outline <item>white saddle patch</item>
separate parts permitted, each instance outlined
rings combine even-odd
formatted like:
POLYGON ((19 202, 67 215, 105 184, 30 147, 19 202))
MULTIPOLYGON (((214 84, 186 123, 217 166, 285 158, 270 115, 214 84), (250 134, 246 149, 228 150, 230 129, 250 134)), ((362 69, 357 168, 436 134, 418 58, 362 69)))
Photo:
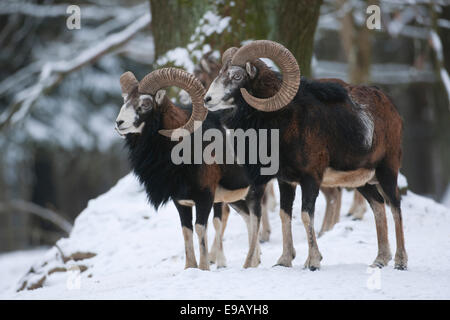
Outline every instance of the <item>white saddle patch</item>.
MULTIPOLYGON (((214 203, 222 202, 226 203, 230 203, 235 202, 239 200, 245 199, 249 189, 249 187, 240 189, 232 190, 226 189, 220 186, 218 186, 216 190, 214 199, 214 203)), ((187 206, 191 207, 195 205, 195 201, 188 199, 183 199, 181 200, 177 200, 177 201, 180 205, 187 206)))
POLYGON ((321 186, 326 187, 346 187, 353 188, 362 186, 368 183, 373 184, 377 183, 375 176, 375 170, 369 169, 360 169, 349 171, 338 171, 331 168, 326 168, 321 186))
POLYGON ((179 200, 177 201, 180 205, 187 206, 191 207, 195 205, 195 202, 192 200, 182 199, 184 200, 179 200))
POLYGON ((216 190, 215 195, 214 201, 215 203, 219 202, 230 203, 240 200, 245 199, 249 189, 249 187, 240 189, 232 190, 226 189, 222 187, 219 185, 216 190))

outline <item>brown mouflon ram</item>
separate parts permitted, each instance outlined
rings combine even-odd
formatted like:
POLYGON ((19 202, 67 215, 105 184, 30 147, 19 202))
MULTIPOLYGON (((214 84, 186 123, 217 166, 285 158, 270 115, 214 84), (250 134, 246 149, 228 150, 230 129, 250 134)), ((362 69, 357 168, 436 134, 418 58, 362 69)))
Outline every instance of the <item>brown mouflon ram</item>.
MULTIPOLYGON (((326 203, 325 213, 320 231, 318 235, 319 237, 327 231, 331 230, 338 221, 339 223, 340 214, 342 193, 341 188, 333 188, 321 187, 320 189, 324 195, 326 203)), ((194 69, 194 74, 200 81, 207 90, 220 71, 221 67, 221 63, 213 55, 211 51, 203 55, 194 69)), ((273 189, 273 180, 268 183, 262 205, 262 214, 261 221, 262 223, 260 237, 261 242, 269 241, 271 230, 268 215, 268 207, 273 211, 276 205, 276 201, 273 189)), ((362 219, 366 209, 366 201, 359 192, 355 191, 352 204, 347 215, 352 217, 356 220, 362 219)), ((339 82, 342 80, 336 79, 324 79, 324 81, 335 81, 339 82)), ((223 208, 227 208, 226 204, 223 208)))
POLYGON ((222 119, 228 128, 279 130, 279 170, 274 176, 261 176, 254 166, 245 166, 252 184, 263 184, 276 176, 280 186, 280 201, 283 238, 283 252, 277 264, 291 267, 295 252, 292 241, 291 218, 296 185, 300 184, 302 191, 302 204, 301 215, 307 235, 309 251, 305 266, 311 270, 319 269, 322 258, 316 240, 314 228, 314 215, 315 203, 320 187, 355 187, 368 201, 374 213, 378 240, 378 254, 372 265, 381 267, 387 265, 391 258, 387 232, 387 225, 384 202, 390 205, 395 223, 397 250, 395 256, 395 269, 407 269, 407 255, 405 249, 399 191, 397 185, 397 177, 401 163, 402 120, 391 100, 378 88, 371 86, 356 86, 330 81, 313 81, 300 77, 300 70, 294 57, 285 47, 272 41, 260 40, 254 41, 239 48, 230 48, 222 55, 222 69, 205 95, 205 104, 210 111, 222 110, 222 119), (280 68, 282 77, 264 64, 259 58, 271 58, 280 68))

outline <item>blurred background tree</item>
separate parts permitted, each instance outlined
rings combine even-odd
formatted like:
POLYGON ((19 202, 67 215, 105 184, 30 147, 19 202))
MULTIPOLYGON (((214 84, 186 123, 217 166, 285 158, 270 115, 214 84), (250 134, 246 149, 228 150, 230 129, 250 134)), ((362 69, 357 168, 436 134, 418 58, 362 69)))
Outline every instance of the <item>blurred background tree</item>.
POLYGON ((450 6, 443 1, 349 0, 330 1, 222 0, 85 0, 77 2, 81 9, 81 30, 68 30, 66 24, 68 3, 62 0, 32 1, 6 1, 0 3, 0 149, 0 251, 50 244, 68 232, 70 224, 90 199, 104 192, 129 171, 126 153, 121 140, 114 131, 114 120, 122 101, 118 78, 123 71, 131 70, 140 78, 157 67, 171 65, 181 67, 191 72, 203 54, 212 50, 216 58, 230 46, 238 46, 253 39, 270 39, 282 43, 294 53, 304 75, 316 78, 335 77, 354 83, 368 83, 379 86, 391 95, 405 121, 403 173, 407 176, 411 190, 441 201, 449 189, 450 167, 449 84, 447 71, 450 67, 450 6), (381 7, 381 30, 366 29, 367 7, 373 3, 381 7))
MULTIPOLYGON (((153 16, 151 24, 154 38, 156 59, 162 57, 170 50, 180 47, 186 47, 189 52, 189 56, 193 56, 195 63, 204 51, 213 48, 221 53, 232 46, 240 47, 246 41, 260 39, 268 39, 276 41, 289 48, 299 62, 303 75, 311 76, 311 60, 313 52, 314 36, 320 12, 321 0, 317 1, 304 0, 294 1, 260 0, 238 1, 229 0, 221 1, 214 1, 196 0, 192 1, 176 0, 163 1, 155 0, 150 0, 150 5, 153 16)), ((163 59, 159 61, 167 61, 163 59)))

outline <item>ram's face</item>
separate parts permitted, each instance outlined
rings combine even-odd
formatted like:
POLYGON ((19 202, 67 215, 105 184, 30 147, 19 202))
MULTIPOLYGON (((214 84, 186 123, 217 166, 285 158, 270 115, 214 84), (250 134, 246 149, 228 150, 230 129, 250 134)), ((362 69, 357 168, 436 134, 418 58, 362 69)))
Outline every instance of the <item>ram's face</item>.
POLYGON ((146 116, 153 109, 154 105, 154 100, 152 96, 148 95, 139 95, 136 89, 135 91, 129 94, 123 94, 124 102, 121 108, 118 116, 116 120, 116 129, 118 133, 122 136, 129 134, 140 134, 144 128, 146 116))
POLYGON ((253 75, 253 67, 249 64, 250 69, 237 66, 231 66, 227 63, 221 70, 218 76, 214 79, 205 96, 205 105, 209 111, 217 111, 223 109, 227 109, 235 107, 234 101, 233 97, 240 88, 244 87, 253 75))

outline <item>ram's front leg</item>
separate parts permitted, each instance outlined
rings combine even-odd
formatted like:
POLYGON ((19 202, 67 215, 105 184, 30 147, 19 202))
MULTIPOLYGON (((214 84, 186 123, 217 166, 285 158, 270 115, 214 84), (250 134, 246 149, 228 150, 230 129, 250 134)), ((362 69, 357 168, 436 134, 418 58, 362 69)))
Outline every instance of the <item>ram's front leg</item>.
POLYGON ((280 215, 282 226, 283 247, 283 251, 281 257, 277 260, 277 265, 282 266, 288 267, 292 267, 292 260, 295 258, 296 254, 293 244, 292 229, 292 210, 293 204, 295 197, 296 185, 285 182, 279 180, 280 196, 280 215))
POLYGON ((180 218, 182 227, 182 230, 185 248, 185 269, 190 268, 196 268, 198 267, 195 255, 194 247, 193 242, 193 236, 192 213, 192 207, 183 206, 175 202, 175 205, 179 213, 180 218))
POLYGON ((207 228, 208 218, 213 205, 213 198, 209 192, 203 195, 195 201, 196 207, 196 220, 195 229, 198 237, 199 245, 200 257, 199 268, 202 270, 209 270, 208 248, 207 235, 207 228))

